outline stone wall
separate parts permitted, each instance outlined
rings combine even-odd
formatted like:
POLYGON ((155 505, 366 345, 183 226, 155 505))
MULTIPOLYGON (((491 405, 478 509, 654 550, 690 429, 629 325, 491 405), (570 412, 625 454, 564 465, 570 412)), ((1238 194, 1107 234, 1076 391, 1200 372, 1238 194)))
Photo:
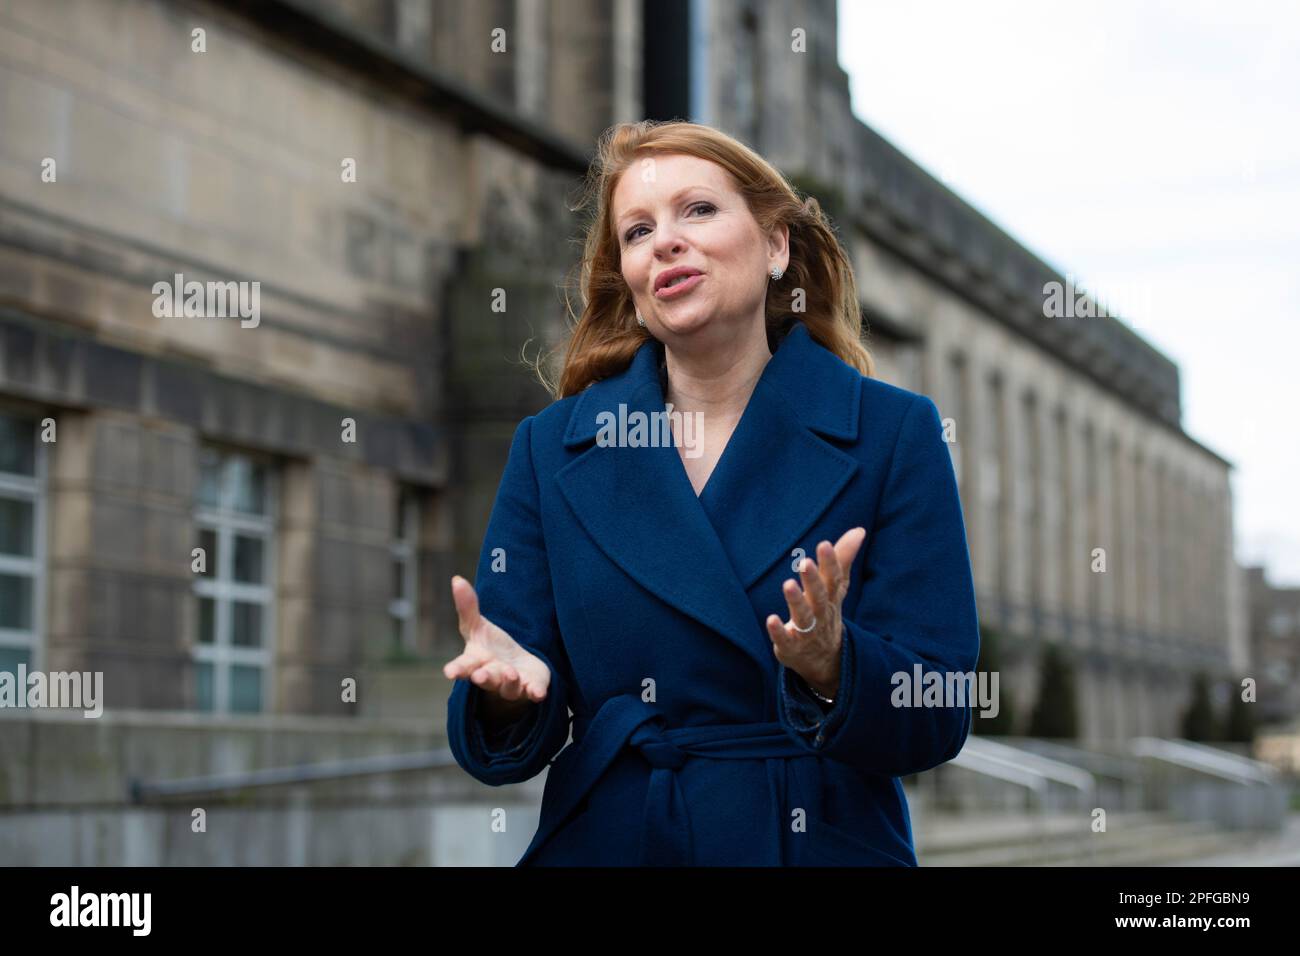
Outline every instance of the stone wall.
POLYGON ((544 774, 522 785, 490 789, 464 774, 446 751, 442 730, 427 723, 267 717, 207 718, 194 715, 120 711, 95 720, 55 711, 24 714, 0 711, 0 864, 8 866, 74 866, 513 865, 534 834, 544 774), (439 752, 447 758, 437 766, 266 786, 232 786, 233 778, 264 769, 340 767, 350 760, 408 756, 437 758, 439 752), (207 792, 133 799, 133 785, 200 779, 211 780, 207 792), (504 832, 493 824, 504 818, 504 832))

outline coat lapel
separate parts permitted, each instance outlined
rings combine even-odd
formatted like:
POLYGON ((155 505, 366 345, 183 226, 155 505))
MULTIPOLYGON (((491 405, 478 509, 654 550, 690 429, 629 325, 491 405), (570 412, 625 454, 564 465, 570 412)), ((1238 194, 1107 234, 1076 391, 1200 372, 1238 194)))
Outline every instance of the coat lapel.
MULTIPOLYGON (((778 560, 790 558, 794 547, 816 547, 800 539, 848 483, 859 466, 854 458, 816 433, 849 442, 858 438, 861 375, 814 341, 803 323, 796 320, 765 368, 745 410, 701 496, 697 498, 676 448, 664 443, 639 447, 603 446, 595 441, 606 412, 616 421, 641 411, 649 423, 666 408, 657 370, 663 347, 652 338, 642 345, 626 371, 588 386, 574 405, 564 440, 566 446, 593 445, 557 472, 557 484, 584 529, 615 563, 653 594, 733 642, 766 670, 772 663, 771 645, 746 591, 778 560)), ((769 604, 786 607, 778 589, 769 604)))

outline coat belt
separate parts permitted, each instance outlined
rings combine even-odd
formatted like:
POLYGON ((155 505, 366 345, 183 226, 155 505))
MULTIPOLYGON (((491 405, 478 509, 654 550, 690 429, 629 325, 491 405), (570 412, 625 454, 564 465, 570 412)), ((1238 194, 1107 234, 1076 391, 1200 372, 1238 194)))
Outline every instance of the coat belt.
MULTIPOLYGON (((688 811, 677 771, 691 758, 765 760, 774 806, 785 791, 781 775, 792 771, 800 805, 817 792, 816 781, 810 777, 813 761, 786 758, 817 756, 796 741, 778 721, 665 728, 663 712, 634 693, 607 699, 592 717, 575 716, 573 743, 554 761, 564 769, 547 782, 550 805, 530 846, 517 865, 526 865, 532 855, 596 782, 625 745, 636 748, 652 767, 643 811, 640 865, 691 865, 693 844, 688 811)), ((773 864, 780 863, 780 833, 775 827, 771 833, 773 864)))

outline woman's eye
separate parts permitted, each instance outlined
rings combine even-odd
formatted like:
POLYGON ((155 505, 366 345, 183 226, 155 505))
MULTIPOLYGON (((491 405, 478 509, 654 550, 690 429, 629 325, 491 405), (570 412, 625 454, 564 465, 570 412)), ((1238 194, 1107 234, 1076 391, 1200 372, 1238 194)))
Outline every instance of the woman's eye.
MULTIPOLYGON (((691 205, 687 211, 703 210, 706 215, 716 211, 716 206, 709 202, 699 202, 691 205)), ((638 235, 639 231, 648 227, 639 225, 631 228, 624 234, 624 240, 627 242, 633 241, 638 235)))

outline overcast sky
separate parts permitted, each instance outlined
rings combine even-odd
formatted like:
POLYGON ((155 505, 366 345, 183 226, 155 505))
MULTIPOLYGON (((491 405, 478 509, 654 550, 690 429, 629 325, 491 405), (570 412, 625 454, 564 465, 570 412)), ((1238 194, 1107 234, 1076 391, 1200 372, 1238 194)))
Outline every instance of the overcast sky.
POLYGON ((1300 586, 1300 192, 1300 4, 1259 0, 1156 2, 1152 0, 1091 0, 1087 2, 840 0, 839 62, 850 76, 855 114, 1046 261, 1102 290, 1134 328, 1180 367, 1184 429, 1232 463, 1237 555, 1245 563, 1265 563, 1271 583, 1300 586))

